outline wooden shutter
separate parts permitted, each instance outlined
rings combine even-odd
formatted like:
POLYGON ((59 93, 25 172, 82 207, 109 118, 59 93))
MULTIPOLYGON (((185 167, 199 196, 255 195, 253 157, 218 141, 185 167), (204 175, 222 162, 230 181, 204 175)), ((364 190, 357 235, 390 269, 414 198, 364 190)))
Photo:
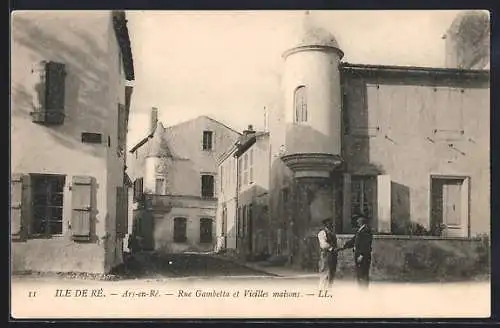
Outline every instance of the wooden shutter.
POLYGON ((45 100, 47 122, 53 124, 62 124, 64 120, 65 94, 65 78, 66 74, 65 69, 65 65, 61 63, 51 62, 46 63, 46 102, 45 100))
POLYGON ((142 200, 143 190, 143 178, 137 178, 134 182, 134 200, 138 201, 142 200))
POLYGON ((92 177, 86 176, 74 176, 72 179, 72 209, 71 224, 72 236, 74 240, 89 240, 91 233, 91 217, 93 213, 92 200, 94 186, 92 177))
POLYGON ((386 233, 391 233, 391 179, 389 175, 378 175, 377 178, 377 232, 386 233))
POLYGON ((116 232, 119 237, 123 238, 128 232, 128 192, 127 188, 121 187, 117 187, 116 202, 117 206, 116 211, 116 232))
POLYGON ((23 202, 22 195, 23 186, 22 181, 22 174, 12 174, 11 181, 11 198, 10 202, 11 214, 11 235, 13 240, 17 240, 21 239, 23 226, 22 221, 22 206, 23 202))
POLYGON ((34 64, 31 71, 32 76, 32 86, 31 84, 32 92, 32 96, 33 112, 31 112, 33 122, 40 123, 45 122, 45 111, 46 89, 46 62, 42 61, 34 64))
POLYGON ((124 153, 126 146, 126 132, 127 134, 126 117, 125 107, 123 104, 119 104, 118 107, 118 148, 119 156, 120 156, 124 153))
POLYGON ((343 224, 342 231, 344 233, 351 232, 351 215, 352 217, 351 208, 351 175, 346 172, 343 176, 343 197, 342 226, 343 224))

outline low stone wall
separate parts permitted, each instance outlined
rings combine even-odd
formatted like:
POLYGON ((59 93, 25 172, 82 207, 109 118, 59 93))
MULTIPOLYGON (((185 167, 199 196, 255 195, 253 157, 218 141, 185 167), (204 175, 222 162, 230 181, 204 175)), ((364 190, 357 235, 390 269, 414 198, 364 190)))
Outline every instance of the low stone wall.
POLYGON ((28 272, 73 272, 102 274, 106 273, 105 262, 105 254, 103 244, 91 243, 76 243, 66 238, 43 239, 34 239, 23 242, 13 242, 11 250, 12 271, 14 274, 28 272))
MULTIPOLYGON (((374 280, 409 281, 442 281, 472 279, 489 275, 490 271, 490 245, 488 239, 481 238, 471 239, 444 239, 435 237, 407 236, 397 236, 381 235, 374 236, 372 257, 371 276, 374 280)), ((305 241, 306 245, 306 254, 296 265, 309 272, 316 272, 318 268, 318 262, 319 252, 316 238, 310 238, 305 241)), ((354 277, 353 250, 344 250, 339 255, 337 271, 338 277, 354 277)), ((345 235, 338 235, 339 247, 352 236, 345 235)))

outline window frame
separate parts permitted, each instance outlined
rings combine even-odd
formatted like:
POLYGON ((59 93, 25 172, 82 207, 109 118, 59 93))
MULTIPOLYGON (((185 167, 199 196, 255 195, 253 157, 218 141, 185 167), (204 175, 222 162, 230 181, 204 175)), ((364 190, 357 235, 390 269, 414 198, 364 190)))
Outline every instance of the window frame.
POLYGON ((355 175, 351 175, 351 184, 350 201, 351 213, 354 214, 360 212, 370 217, 374 216, 376 208, 376 200, 377 176, 371 175, 355 175), (359 201, 355 202, 353 198, 355 194, 355 189, 354 187, 356 183, 360 183, 359 196, 359 201), (368 188, 367 184, 371 184, 371 194, 367 196, 368 191, 367 188, 368 188), (359 206, 355 207, 356 203, 359 206), (368 211, 365 209, 368 208, 368 211))
POLYGON ((201 218, 200 217, 199 232, 199 240, 200 244, 209 244, 213 243, 214 239, 213 232, 213 228, 214 222, 213 218, 205 217, 201 218), (210 234, 208 234, 208 232, 204 230, 202 230, 203 224, 209 222, 210 224, 210 234), (203 232, 207 232, 204 235, 203 232), (206 239, 202 238, 205 236, 206 239))
POLYGON ((31 185, 31 200, 30 209, 32 213, 31 219, 29 223, 30 238, 49 238, 63 236, 65 231, 64 226, 65 221, 64 216, 65 189, 67 181, 66 175, 56 174, 46 174, 30 173, 31 185), (35 199, 37 196, 37 179, 39 184, 43 180, 45 190, 44 195, 47 195, 45 204, 41 205, 36 205, 35 199), (51 220, 46 217, 40 221, 36 214, 36 207, 44 207, 45 216, 50 216, 51 220), (61 224, 60 232, 55 233, 51 233, 50 223, 57 222, 61 224), (49 208, 53 209, 56 208, 60 209, 60 220, 53 220, 54 215, 51 209, 49 212, 49 208), (60 205, 52 205, 52 195, 61 195, 60 205), (61 187, 60 191, 54 192, 51 189, 51 185, 56 182, 57 179, 61 187), (43 222, 47 226, 46 231, 41 233, 37 227, 38 224, 43 222))
POLYGON ((173 230, 172 228, 173 234, 173 242, 176 243, 187 243, 188 239, 187 232, 187 227, 188 221, 186 217, 182 217, 180 216, 178 217, 174 217, 173 224, 173 230), (182 238, 179 238, 179 234, 176 232, 181 228, 176 228, 178 224, 183 224, 182 238), (178 222, 183 222, 181 223, 176 223, 178 222))
POLYGON ((307 89, 306 85, 300 85, 294 90, 293 97, 293 111, 294 123, 299 124, 303 123, 307 123, 309 118, 308 115, 307 89))
POLYGON ((204 198, 215 198, 215 174, 211 173, 202 173, 201 176, 201 197, 204 198), (204 177, 211 177, 212 184, 211 188, 211 192, 209 195, 205 195, 204 191, 208 189, 205 187, 204 186, 204 177))
POLYGON ((166 193, 166 181, 165 177, 161 176, 156 176, 155 179, 155 194, 158 195, 165 195, 166 193), (161 181, 161 188, 160 193, 158 193, 158 181, 161 181))
POLYGON ((202 150, 205 151, 213 151, 214 149, 214 132, 210 130, 204 130, 202 136, 202 150), (205 138, 206 136, 210 136, 208 141, 205 138))

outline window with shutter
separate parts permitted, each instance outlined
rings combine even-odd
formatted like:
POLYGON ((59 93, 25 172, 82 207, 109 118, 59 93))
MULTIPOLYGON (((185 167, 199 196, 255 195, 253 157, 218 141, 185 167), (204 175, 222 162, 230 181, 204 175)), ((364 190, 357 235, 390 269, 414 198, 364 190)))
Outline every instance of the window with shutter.
POLYGON ((116 198, 117 196, 116 221, 116 232, 119 237, 123 238, 128 232, 128 195, 127 188, 121 187, 117 187, 117 193, 116 198))
POLYGON ((33 104, 34 110, 32 113, 33 122, 45 124, 58 125, 64 123, 65 111, 65 79, 66 75, 65 64, 50 61, 49 63, 44 61, 36 64, 32 70, 34 77, 33 104))
POLYGON ((23 229, 22 220, 22 174, 12 174, 11 181, 11 197, 10 201, 11 215, 11 235, 13 240, 17 240, 21 239, 22 235, 22 227, 23 229))
POLYGON ((90 240, 91 234, 91 223, 93 212, 93 191, 94 187, 93 178, 88 176, 74 176, 72 179, 72 206, 71 227, 73 239, 83 241, 90 240))

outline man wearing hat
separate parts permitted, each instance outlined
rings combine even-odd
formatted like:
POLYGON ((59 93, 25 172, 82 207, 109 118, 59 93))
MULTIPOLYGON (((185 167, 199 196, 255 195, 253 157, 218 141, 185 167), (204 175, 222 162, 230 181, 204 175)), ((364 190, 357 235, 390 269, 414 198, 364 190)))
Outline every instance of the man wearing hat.
POLYGON ((323 227, 319 232, 317 236, 319 241, 320 253, 319 269, 320 275, 320 290, 327 290, 333 283, 335 276, 337 265, 337 240, 336 235, 333 228, 333 218, 329 218, 322 221, 323 227))
POLYGON ((371 264, 372 240, 373 238, 371 230, 368 225, 368 218, 362 214, 356 214, 353 219, 356 220, 357 230, 353 238, 347 241, 341 249, 353 248, 356 274, 356 276, 359 286, 368 287, 369 281, 369 272, 371 264))

